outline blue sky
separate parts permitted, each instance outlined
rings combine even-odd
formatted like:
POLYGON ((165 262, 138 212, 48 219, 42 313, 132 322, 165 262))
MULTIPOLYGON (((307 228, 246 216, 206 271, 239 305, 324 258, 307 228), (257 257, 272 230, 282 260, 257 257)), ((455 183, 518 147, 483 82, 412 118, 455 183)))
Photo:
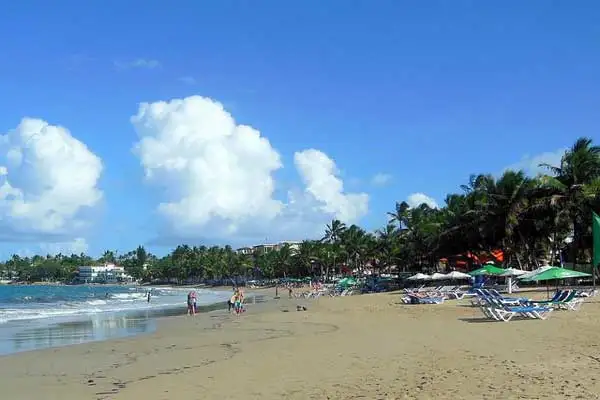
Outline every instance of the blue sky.
MULTIPOLYGON (((551 160, 580 135, 598 139, 600 92, 600 3, 593 1, 478 2, 474 1, 244 1, 181 1, 170 4, 160 1, 22 1, 5 7, 0 18, 0 37, 11 39, 2 41, 0 134, 16 129, 23 117, 39 118, 64 127, 102 161, 103 169, 97 185, 104 197, 92 207, 77 210, 89 224, 77 234, 61 233, 61 241, 32 224, 35 240, 26 240, 17 232, 0 245, 0 253, 61 249, 73 239, 83 237, 93 255, 107 248, 124 251, 143 243, 162 243, 167 247, 151 246, 154 251, 163 252, 173 243, 159 239, 168 236, 156 206, 165 199, 165 192, 144 180, 144 168, 132 149, 140 139, 130 120, 142 102, 166 101, 198 95, 219 101, 238 123, 257 128, 279 154, 284 167, 273 172, 276 198, 281 200, 289 189, 303 190, 303 182, 294 165, 294 152, 317 148, 337 164, 346 192, 369 194, 368 209, 357 221, 371 230, 385 223, 385 212, 414 193, 423 193, 442 204, 446 193, 457 190, 471 173, 498 172, 511 165, 530 169, 541 158, 551 160), (374 185, 372 179, 377 173, 392 176, 386 184, 374 185)), ((230 241, 235 244, 251 240, 249 235, 212 238, 207 225, 197 225, 199 235, 190 235, 189 243, 230 241)), ((179 191, 170 185, 167 190, 171 194, 179 191)), ((8 179, 17 182, 9 168, 8 179)), ((315 221, 331 219, 322 214, 315 221)))

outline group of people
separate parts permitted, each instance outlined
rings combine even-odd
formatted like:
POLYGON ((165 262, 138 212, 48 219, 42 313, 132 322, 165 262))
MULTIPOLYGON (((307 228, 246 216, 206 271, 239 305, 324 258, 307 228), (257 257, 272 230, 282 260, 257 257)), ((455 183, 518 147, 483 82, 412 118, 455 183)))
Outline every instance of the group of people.
POLYGON ((242 289, 238 288, 234 288, 232 297, 228 301, 228 310, 231 314, 232 310, 237 316, 245 311, 244 306, 244 294, 242 289))
MULTIPOLYGON (((244 304, 244 294, 242 289, 238 288, 234 288, 233 294, 227 302, 228 304, 228 309, 229 313, 234 312, 237 316, 245 311, 244 304)), ((197 311, 197 295, 195 291, 190 291, 187 296, 187 315, 196 315, 197 311)))

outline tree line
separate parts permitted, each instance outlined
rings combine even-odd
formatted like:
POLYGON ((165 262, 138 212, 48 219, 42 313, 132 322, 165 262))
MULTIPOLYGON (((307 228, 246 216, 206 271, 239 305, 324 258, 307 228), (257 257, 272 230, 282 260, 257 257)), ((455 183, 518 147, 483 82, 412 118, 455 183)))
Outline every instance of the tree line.
MULTIPOLYGON (((541 165, 547 172, 534 177, 528 176, 522 171, 507 170, 498 177, 488 174, 471 175, 456 193, 447 194, 443 207, 433 208, 424 203, 412 208, 405 202, 397 202, 389 215, 389 224, 372 233, 356 225, 348 226, 337 219, 326 225, 323 237, 317 240, 305 240, 297 246, 285 245, 274 251, 240 254, 229 246, 218 247, 180 245, 164 257, 158 257, 146 251, 143 246, 124 254, 107 251, 97 260, 85 254, 23 257, 15 255, 0 265, 0 275, 22 281, 68 281, 74 277, 78 266, 109 262, 123 266, 130 275, 141 280, 195 281, 229 279, 237 277, 258 278, 325 276, 340 273, 351 273, 368 269, 378 272, 410 272, 436 269, 443 258, 451 267, 467 254, 489 253, 500 248, 503 252, 503 265, 526 269, 536 267, 543 259, 550 264, 558 264, 558 257, 575 264, 589 263, 592 256, 592 212, 600 212, 600 148, 587 138, 580 138, 563 155, 559 165, 541 165)), ((472 258, 466 258, 467 266, 474 262, 472 258)))

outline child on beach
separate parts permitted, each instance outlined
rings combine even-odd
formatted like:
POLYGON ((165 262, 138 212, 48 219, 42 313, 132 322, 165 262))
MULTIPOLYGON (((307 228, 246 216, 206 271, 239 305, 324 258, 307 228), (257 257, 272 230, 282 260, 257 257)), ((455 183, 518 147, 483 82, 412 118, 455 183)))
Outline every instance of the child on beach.
POLYGON ((235 304, 235 311, 236 315, 237 315, 241 314, 242 310, 241 299, 238 297, 235 304))

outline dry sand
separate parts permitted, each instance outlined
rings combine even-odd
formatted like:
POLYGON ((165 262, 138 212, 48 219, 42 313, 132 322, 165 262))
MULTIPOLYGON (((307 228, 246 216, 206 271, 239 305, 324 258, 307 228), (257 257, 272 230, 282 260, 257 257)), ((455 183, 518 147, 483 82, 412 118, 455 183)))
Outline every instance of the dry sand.
POLYGON ((479 309, 468 306, 466 301, 435 305, 399 305, 397 294, 378 294, 313 300, 281 300, 263 305, 250 306, 248 312, 239 318, 216 313, 190 317, 173 317, 162 320, 157 333, 133 338, 24 353, 0 358, 0 398, 13 400, 158 399, 441 399, 600 399, 600 306, 595 299, 589 299, 579 312, 557 311, 547 320, 514 320, 508 323, 482 321, 479 309), (295 312, 295 304, 306 304, 308 312, 295 312))

